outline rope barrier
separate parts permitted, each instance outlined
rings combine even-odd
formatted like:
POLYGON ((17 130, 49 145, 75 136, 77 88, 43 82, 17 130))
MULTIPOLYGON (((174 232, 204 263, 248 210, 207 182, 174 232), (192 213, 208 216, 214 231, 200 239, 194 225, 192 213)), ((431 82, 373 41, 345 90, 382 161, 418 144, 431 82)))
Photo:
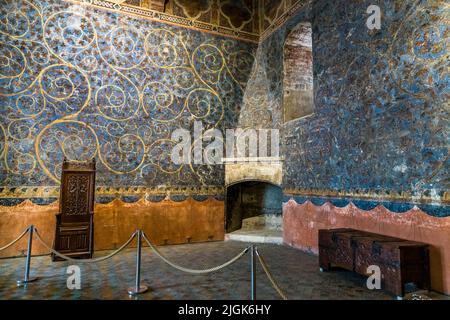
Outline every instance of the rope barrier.
POLYGON ((17 238, 6 245, 2 247, 0 247, 0 251, 2 251, 8 248, 13 245, 17 242, 29 231, 30 227, 27 227, 17 238))
POLYGON ((282 298, 284 300, 288 300, 286 296, 281 289, 274 279, 267 266, 263 258, 259 253, 258 249, 256 248, 255 250, 258 258, 261 264, 263 269, 272 285, 274 288, 282 298))
POLYGON ((158 257, 159 257, 166 263, 174 268, 187 273, 196 274, 203 274, 215 272, 232 264, 242 257, 243 255, 247 253, 249 247, 246 248, 241 252, 233 258, 223 264, 220 265, 212 268, 198 270, 200 269, 192 269, 183 267, 176 264, 172 262, 162 255, 156 247, 150 242, 144 232, 142 235, 144 239, 152 250, 153 250, 158 257))
MULTIPOLYGON (((138 254, 136 287, 129 289, 129 294, 138 294, 146 291, 148 287, 140 285, 140 278, 139 274, 140 270, 140 252, 141 244, 140 240, 142 236, 154 253, 167 264, 180 271, 192 274, 205 274, 215 272, 224 268, 234 263, 247 253, 249 249, 252 249, 252 281, 254 281, 254 268, 255 262, 253 253, 255 253, 266 275, 274 288, 283 300, 288 300, 286 296, 271 274, 263 258, 256 247, 250 246, 247 247, 233 258, 222 264, 208 269, 192 269, 181 266, 167 259, 147 237, 145 233, 141 230, 135 231, 125 243, 119 248, 113 252, 105 256, 93 259, 74 259, 55 250, 46 243, 42 238, 38 230, 32 225, 24 230, 18 237, 6 245, 0 248, 0 251, 4 250, 18 242, 26 233, 30 232, 29 237, 29 245, 25 275, 25 279, 17 282, 20 283, 27 283, 36 279, 29 279, 29 260, 31 257, 31 245, 33 230, 36 235, 37 240, 49 251, 59 257, 65 260, 78 263, 95 263, 103 261, 113 257, 126 248, 138 234, 138 254)), ((252 299, 255 299, 254 285, 252 283, 252 299)))
POLYGON ((57 256, 68 261, 80 263, 94 263, 103 261, 108 259, 114 256, 120 252, 124 249, 129 245, 136 235, 135 231, 128 240, 119 248, 113 252, 106 256, 93 259, 74 259, 70 257, 60 253, 49 246, 41 237, 37 229, 35 227, 35 233, 37 238, 45 248, 57 256))

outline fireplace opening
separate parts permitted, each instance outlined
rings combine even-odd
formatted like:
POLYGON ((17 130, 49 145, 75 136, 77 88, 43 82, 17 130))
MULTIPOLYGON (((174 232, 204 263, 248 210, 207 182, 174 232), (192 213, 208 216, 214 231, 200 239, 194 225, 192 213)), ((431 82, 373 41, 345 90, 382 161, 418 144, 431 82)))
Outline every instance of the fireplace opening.
POLYGON ((278 186, 267 182, 255 181, 246 181, 227 186, 226 211, 226 232, 230 233, 240 229, 251 232, 264 231, 281 232, 282 228, 282 189, 278 186))

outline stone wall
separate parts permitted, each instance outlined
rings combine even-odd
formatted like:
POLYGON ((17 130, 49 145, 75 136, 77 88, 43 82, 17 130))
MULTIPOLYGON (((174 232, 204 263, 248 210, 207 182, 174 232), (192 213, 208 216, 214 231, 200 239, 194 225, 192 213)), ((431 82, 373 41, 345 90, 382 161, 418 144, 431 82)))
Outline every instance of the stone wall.
POLYGON ((257 65, 263 67, 260 86, 268 87, 266 104, 272 115, 273 127, 281 128, 283 165, 283 188, 285 195, 283 210, 283 239, 286 244, 317 253, 318 230, 324 228, 353 228, 428 243, 430 247, 432 289, 450 294, 449 253, 449 153, 449 131, 448 103, 449 99, 448 52, 449 27, 448 22, 448 5, 443 1, 378 1, 382 14, 381 30, 369 30, 366 25, 368 1, 333 1, 319 0, 304 8, 272 34, 258 47, 257 65), (281 119, 283 104, 283 44, 288 34, 300 23, 312 23, 314 92, 315 112, 313 116, 282 124, 281 119))

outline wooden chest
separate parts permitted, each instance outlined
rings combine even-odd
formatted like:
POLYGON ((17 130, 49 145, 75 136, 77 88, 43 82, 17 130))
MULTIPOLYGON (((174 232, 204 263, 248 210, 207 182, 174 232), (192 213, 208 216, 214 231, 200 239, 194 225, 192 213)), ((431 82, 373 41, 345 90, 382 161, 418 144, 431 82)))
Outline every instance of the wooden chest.
POLYGON ((368 267, 372 265, 379 266, 381 273, 381 280, 382 288, 393 293, 399 297, 404 296, 406 283, 413 283, 420 288, 429 289, 430 283, 428 245, 426 244, 350 229, 332 229, 330 230, 319 230, 319 263, 322 271, 329 270, 332 265, 356 272, 362 275, 368 275, 368 267))

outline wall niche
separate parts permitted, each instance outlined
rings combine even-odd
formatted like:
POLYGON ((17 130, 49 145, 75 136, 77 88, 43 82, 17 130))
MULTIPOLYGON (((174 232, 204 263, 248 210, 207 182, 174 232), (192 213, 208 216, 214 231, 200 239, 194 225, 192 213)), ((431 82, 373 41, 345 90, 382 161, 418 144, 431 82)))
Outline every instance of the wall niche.
POLYGON ((312 37, 312 29, 310 23, 299 23, 289 34, 285 41, 284 47, 283 86, 284 90, 283 97, 283 108, 284 122, 308 116, 314 113, 313 74, 312 37))

